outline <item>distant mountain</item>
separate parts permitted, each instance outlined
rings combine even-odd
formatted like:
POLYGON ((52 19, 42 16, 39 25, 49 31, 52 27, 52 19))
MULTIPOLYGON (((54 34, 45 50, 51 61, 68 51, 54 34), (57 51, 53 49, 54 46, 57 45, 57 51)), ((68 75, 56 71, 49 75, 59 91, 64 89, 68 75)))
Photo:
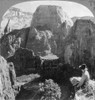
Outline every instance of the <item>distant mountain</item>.
POLYGON ((2 29, 3 31, 5 27, 4 25, 5 23, 5 26, 8 21, 9 19, 9 23, 8 27, 10 31, 14 30, 15 29, 19 29, 27 27, 29 27, 32 19, 32 13, 28 12, 25 12, 17 8, 13 7, 11 7, 5 14, 3 17, 3 19, 1 23, 1 28, 4 28, 2 29))
MULTIPOLYGON (((38 7, 33 15, 31 26, 27 28, 17 29, 4 35, 1 40, 1 55, 6 58, 14 54, 17 49, 21 47, 24 48, 26 48, 30 50, 33 50, 34 54, 41 57, 43 59, 49 59, 54 58, 54 59, 58 57, 63 57, 62 60, 64 57, 64 62, 67 63, 71 64, 73 66, 77 66, 81 64, 82 63, 88 63, 88 62, 94 66, 95 66, 94 62, 95 56, 95 24, 93 23, 95 19, 92 17, 87 16, 85 17, 80 17, 82 18, 75 17, 71 19, 66 16, 66 13, 63 14, 62 10, 59 9, 62 9, 58 6, 50 6, 46 5, 48 6, 40 6, 38 7), (74 21, 76 21, 72 27, 72 19, 74 21), (77 20, 78 19, 80 20, 77 20), (87 20, 84 20, 85 19, 87 20)), ((6 34, 6 29, 5 32, 6 34)))
MULTIPOLYGON (((3 33, 6 33, 7 31, 7 36, 6 34, 2 37, 1 41, 1 52, 2 56, 7 57, 10 55, 12 55, 18 47, 28 48, 29 50, 33 50, 35 54, 39 56, 44 57, 43 59, 50 59, 51 56, 53 60, 53 58, 56 59, 63 51, 63 47, 64 39, 68 36, 69 32, 70 29, 73 24, 72 20, 66 15, 68 14, 64 12, 60 6, 53 6, 48 5, 44 6, 40 6, 38 7, 33 15, 31 26, 26 28, 27 27, 25 27, 21 29, 16 29, 10 32, 8 32, 7 28, 3 29, 6 31, 3 33), (54 56, 55 54, 56 56, 56 57, 54 56), (6 46, 7 44, 7 48, 6 46)), ((20 14, 16 13, 17 14, 18 22, 20 19, 18 17, 19 15, 20 14)), ((9 25, 7 23, 6 27, 8 27, 10 26, 10 22, 9 20, 9 25)), ((15 25, 14 23, 12 26, 12 30, 14 28, 13 25, 15 25)), ((13 18, 13 22, 14 20, 14 15, 11 19, 13 18)), ((20 11, 16 9, 18 12, 20 11)), ((17 25, 19 24, 17 21, 17 25)), ((21 27, 20 25, 17 27, 21 27)), ((24 23, 23 20, 22 22, 24 23)), ((8 19, 8 16, 7 17, 8 19)))
POLYGON ((78 19, 83 19, 90 20, 95 23, 95 18, 90 16, 86 16, 82 17, 73 17, 72 20, 74 22, 78 19))

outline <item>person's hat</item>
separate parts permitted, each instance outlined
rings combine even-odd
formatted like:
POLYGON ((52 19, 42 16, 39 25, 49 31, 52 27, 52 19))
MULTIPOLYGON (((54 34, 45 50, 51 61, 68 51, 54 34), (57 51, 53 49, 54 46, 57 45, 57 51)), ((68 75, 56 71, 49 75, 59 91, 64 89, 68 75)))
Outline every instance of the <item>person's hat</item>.
POLYGON ((83 70, 88 67, 85 65, 87 64, 83 64, 78 67, 82 70, 83 70))

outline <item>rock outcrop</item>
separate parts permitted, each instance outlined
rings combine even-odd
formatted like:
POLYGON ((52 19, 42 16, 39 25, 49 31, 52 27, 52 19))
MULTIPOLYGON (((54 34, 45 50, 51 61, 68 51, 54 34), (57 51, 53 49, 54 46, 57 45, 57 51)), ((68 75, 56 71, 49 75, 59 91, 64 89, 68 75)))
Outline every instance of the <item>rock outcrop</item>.
POLYGON ((88 65, 94 66, 94 62, 95 54, 94 56, 95 48, 95 44, 94 46, 95 40, 95 26, 93 22, 89 20, 81 19, 77 20, 74 24, 72 28, 69 28, 73 25, 70 23, 72 23, 71 19, 68 18, 66 14, 60 7, 56 6, 50 6, 47 5, 43 6, 39 6, 35 12, 31 23, 31 27, 26 28, 19 30, 15 30, 3 36, 1 40, 1 55, 5 57, 6 58, 9 56, 14 54, 17 49, 21 47, 26 48, 30 49, 28 50, 33 50, 34 54, 38 56, 45 56, 49 54, 53 54, 59 57, 62 56, 64 56, 65 63, 68 63, 72 65, 73 66, 77 66, 82 63, 87 63, 88 65), (89 64, 88 63, 89 61, 89 64))
POLYGON ((68 27, 64 27, 65 29, 63 30, 66 30, 66 28, 73 25, 72 21, 71 20, 68 16, 66 12, 64 12, 62 8, 59 6, 44 5, 42 5, 38 7, 33 15, 33 20, 31 24, 31 29, 34 25, 34 27, 39 29, 39 27, 40 29, 42 25, 42 30, 48 30, 48 29, 53 31, 55 35, 57 33, 61 34, 61 31, 65 36, 66 33, 61 30, 60 31, 61 25, 65 22, 66 22, 66 26, 68 27))
POLYGON ((34 55, 33 51, 31 50, 30 50, 23 48, 18 48, 20 49, 16 50, 15 54, 12 56, 8 58, 7 59, 8 62, 13 62, 14 64, 14 65, 16 72, 17 77, 23 75, 27 75, 33 73, 38 73, 42 76, 41 77, 47 78, 51 78, 50 77, 57 80, 60 80, 61 76, 60 78, 59 75, 63 75, 62 79, 63 78, 64 79, 65 78, 66 80, 67 75, 69 80, 70 76, 76 75, 78 74, 79 76, 77 69, 75 72, 75 69, 68 64, 66 66, 64 60, 62 58, 54 59, 48 60, 50 59, 41 59, 41 57, 34 55), (67 73, 66 75, 63 73, 67 73), (74 71, 71 71, 72 70, 74 71))
POLYGON ((26 28, 26 27, 30 27, 32 18, 32 13, 28 12, 25 12, 18 8, 13 7, 9 8, 9 9, 4 15, 2 19, 1 26, 2 33, 4 29, 6 25, 6 23, 9 21, 7 20, 11 20, 9 22, 8 28, 8 31, 11 32, 12 30, 26 28))
POLYGON ((91 20, 94 24, 95 22, 95 18, 93 17, 87 16, 83 16, 85 17, 73 17, 71 18, 74 24, 76 20, 80 19, 87 20, 91 20))
MULTIPOLYGON (((62 86, 61 87, 62 89, 65 85, 68 89, 64 92, 68 91, 68 98, 72 91, 74 92, 74 89, 71 84, 69 78, 75 76, 80 76, 81 74, 80 70, 75 68, 81 65, 79 64, 86 63, 89 68, 89 70, 91 73, 91 75, 95 77, 95 67, 94 69, 95 63, 95 25, 92 21, 83 19, 79 19, 75 21, 74 25, 73 26, 72 21, 67 15, 60 7, 56 6, 50 6, 47 5, 43 6, 39 6, 35 12, 30 27, 12 31, 2 37, 0 42, 1 50, 1 55, 7 59, 7 62, 6 61, 1 59, 0 67, 1 73, 0 75, 3 79, 2 75, 4 74, 4 76, 9 78, 8 72, 7 63, 8 62, 13 62, 17 76, 22 76, 23 74, 23 80, 26 81, 25 76, 29 76, 29 74, 34 73, 39 73, 41 77, 40 78, 39 80, 42 81, 46 79, 52 79, 62 86), (53 58, 54 55, 56 55, 54 59, 48 59, 48 55, 49 55, 53 58)), ((9 92, 8 97, 10 98, 9 100, 14 100, 14 95, 12 91, 11 84, 10 80, 6 80, 6 78, 2 80, 9 85, 8 91, 4 87, 5 94, 4 95, 8 94, 6 93, 9 92)), ((1 92, 2 95, 2 90, 4 88, 1 88, 0 92, 1 92)), ((3 87, 2 81, 1 83, 1 87, 3 87)), ((24 99, 23 94, 23 89, 22 92, 22 96, 24 99)), ((29 84, 32 85, 31 81, 29 84)), ((29 81, 31 80, 29 77, 29 81)), ((6 83, 5 87, 7 87, 6 83)), ((4 100, 8 100, 8 99, 4 99, 4 100)), ((62 96, 64 93, 63 91, 62 96)))
POLYGON ((67 14, 63 12, 60 7, 56 6, 39 6, 35 12, 33 16, 33 19, 31 23, 31 27, 20 29, 22 30, 15 30, 9 33, 4 35, 1 39, 1 55, 5 57, 6 58, 13 55, 17 49, 21 47, 26 48, 30 49, 28 50, 33 50, 34 54, 37 56, 41 56, 41 58, 48 57, 45 55, 55 55, 60 58, 61 57, 63 57, 63 61, 65 60, 64 64, 65 63, 69 63, 72 67, 73 66, 77 67, 79 64, 85 63, 88 65, 89 65, 90 72, 93 73, 93 71, 95 63, 94 58, 95 60, 95 25, 92 21, 83 19, 77 19, 72 28, 69 28, 73 25, 71 25, 72 21, 65 15, 67 14))
POLYGON ((32 18, 31 26, 28 39, 27 44, 27 46, 26 47, 33 50, 35 53, 35 54, 43 56, 47 55, 47 53, 54 53, 52 54, 58 55, 62 53, 63 46, 62 45, 64 41, 64 39, 68 36, 70 27, 74 24, 71 23, 73 23, 72 21, 62 9, 62 8, 58 6, 42 5, 38 7, 33 15, 33 20, 32 18))
POLYGON ((10 78, 9 71, 9 65, 8 65, 6 60, 1 56, 0 57, 0 100, 15 100, 14 92, 13 91, 10 78))
POLYGON ((31 50, 26 49, 22 48, 20 48, 17 50, 16 51, 13 56, 7 58, 8 63, 9 62, 13 62, 15 67, 17 77, 18 76, 26 74, 29 74, 33 72, 37 72, 37 68, 40 68, 41 64, 41 60, 39 56, 35 56, 33 51, 31 50))
POLYGON ((90 70, 92 74, 92 70, 94 72, 95 69, 93 69, 95 65, 95 60, 94 62, 95 58, 95 25, 92 21, 88 20, 78 19, 80 20, 77 20, 71 30, 71 32, 69 36, 68 36, 66 41, 65 44, 67 44, 63 47, 65 47, 64 57, 66 62, 72 65, 77 67, 79 64, 86 63, 90 69, 90 70))
POLYGON ((28 27, 29 28, 24 28, 20 30, 14 30, 11 32, 7 34, 3 35, 3 36, 0 41, 1 48, 0 52, 2 56, 6 58, 13 55, 17 49, 21 47, 26 48, 27 41, 30 28, 28 27))
MULTIPOLYGON (((38 85, 37 84, 40 82, 50 78, 57 82, 59 84, 63 86, 61 87, 65 86, 64 85, 69 89, 66 89, 67 93, 66 94, 67 97, 67 94, 69 99, 69 94, 70 96, 73 91, 74 93, 74 90, 69 80, 71 78, 69 77, 76 76, 80 76, 81 74, 80 70, 74 68, 69 65, 70 64, 65 65, 62 59, 62 58, 55 59, 51 60, 45 59, 43 62, 42 59, 40 57, 33 54, 33 51, 27 49, 21 48, 19 48, 12 57, 7 58, 8 63, 9 62, 13 62, 16 70, 16 73, 17 77, 22 76, 23 74, 22 81, 26 81, 27 78, 27 81, 28 79, 28 75, 31 73, 38 73, 41 77, 38 79, 28 83, 28 84, 25 85, 24 89, 21 89, 20 93, 22 94, 18 94, 17 98, 18 98, 17 100, 19 100, 20 97, 21 99, 26 99, 26 98, 30 99, 34 96, 33 92, 30 91, 37 89, 38 85), (28 96, 28 93, 31 94, 31 97, 26 96, 26 93, 28 96), (26 80, 25 77, 25 76, 27 76, 26 80), (36 84, 36 88, 35 87, 36 84), (28 88, 25 88, 26 87, 28 88)), ((64 97, 65 99, 64 93, 63 91, 62 93, 63 97, 62 98, 64 97)), ((64 91, 64 89, 62 88, 63 90, 64 91)), ((33 76, 32 77, 33 79, 33 76)), ((30 78, 29 79, 30 81, 30 78)))
POLYGON ((2 37, 1 42, 1 55, 5 57, 6 58, 11 55, 13 55, 16 50, 15 46, 16 46, 18 42, 18 46, 19 45, 17 48, 20 46, 20 47, 27 48, 34 51, 35 54, 39 56, 45 56, 49 54, 53 54, 58 56, 61 55, 61 54, 63 50, 63 45, 64 39, 68 36, 70 28, 71 27, 73 22, 71 20, 67 15, 62 9, 61 7, 57 6, 39 6, 35 12, 32 20, 30 30, 29 27, 25 28, 17 30, 17 29, 12 31, 8 33, 9 21, 5 28, 5 35, 2 37))

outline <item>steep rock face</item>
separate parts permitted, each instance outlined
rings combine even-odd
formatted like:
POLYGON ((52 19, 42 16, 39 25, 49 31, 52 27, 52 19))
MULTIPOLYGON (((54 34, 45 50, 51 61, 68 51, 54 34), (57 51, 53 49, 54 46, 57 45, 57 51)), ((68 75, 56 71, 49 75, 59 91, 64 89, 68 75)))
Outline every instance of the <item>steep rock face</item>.
POLYGON ((20 47, 27 48, 33 50, 36 55, 41 56, 45 56, 49 54, 60 56, 62 52, 64 47, 63 46, 64 41, 67 36, 68 36, 71 25, 72 27, 72 22, 70 18, 69 19, 67 15, 63 10, 62 12, 62 8, 58 6, 48 6, 44 5, 46 6, 39 6, 35 12, 33 16, 33 20, 32 20, 30 29, 28 28, 30 27, 17 30, 14 30, 8 33, 9 21, 5 28, 5 30, 4 30, 6 34, 1 38, 1 55, 5 57, 6 58, 11 55, 13 55, 16 50, 20 47))
POLYGON ((12 56, 8 58, 7 59, 8 62, 13 62, 15 67, 17 77, 18 76, 26 74, 29 74, 36 71, 35 68, 40 68, 41 62, 41 61, 40 57, 34 55, 34 52, 31 50, 26 49, 22 48, 20 48, 17 50, 16 51, 13 56, 12 56))
POLYGON ((74 22, 78 19, 90 20, 95 23, 95 18, 93 17, 87 16, 83 16, 85 17, 73 17, 71 18, 74 23, 76 23, 74 22))
MULTIPOLYGON (((88 20, 84 20, 80 19, 78 20, 77 20, 72 28, 71 33, 67 38, 66 41, 64 56, 66 62, 71 64, 72 65, 76 67, 77 66, 82 63, 87 63, 85 64, 90 65, 87 67, 94 66, 95 64, 94 60, 95 58, 95 25, 92 21, 88 20)), ((91 68, 93 71, 92 67, 91 68)))
MULTIPOLYGON (((37 85, 40 80, 40 82, 46 79, 49 79, 50 78, 57 82, 58 84, 62 85, 63 88, 64 84, 66 87, 66 89, 62 88, 61 88, 62 90, 62 96, 63 94, 62 98, 68 97, 69 99, 69 97, 74 90, 69 80, 71 78, 69 77, 76 76, 80 76, 81 73, 79 69, 75 69, 68 64, 66 65, 65 66, 62 58, 54 59, 56 60, 51 60, 45 59, 43 62, 42 59, 41 60, 39 56, 34 55, 33 51, 27 49, 21 48, 19 48, 12 57, 7 58, 8 63, 9 62, 13 62, 16 70, 16 75, 18 76, 30 74, 31 73, 39 73, 41 77, 39 78, 41 79, 33 80, 35 81, 29 83, 28 85, 27 83, 25 87, 30 90, 30 91, 26 91, 22 89, 19 95, 17 100, 19 100, 19 98, 24 99, 30 99, 34 96, 33 92, 30 92, 33 90, 35 90, 35 86, 33 86, 33 84, 39 86, 37 85), (64 92, 63 91, 64 91, 66 91, 66 95, 64 96, 64 92), (29 96, 28 94, 29 92, 29 96)), ((24 81, 25 77, 25 76, 23 78, 24 81)), ((39 90, 36 87, 37 91, 39 90)), ((33 76, 32 77, 33 79, 33 76)))
POLYGON ((1 47, 1 51, 0 52, 2 56, 6 58, 14 54, 17 49, 21 47, 25 48, 26 46, 27 41, 28 37, 28 35, 30 28, 28 27, 29 28, 24 28, 20 30, 13 30, 13 31, 9 33, 4 35, 1 39, 0 41, 1 47))
POLYGON ((27 42, 27 46, 25 46, 29 49, 32 49, 35 53, 36 54, 40 56, 40 55, 43 56, 47 54, 53 52, 54 53, 58 52, 56 51, 57 49, 57 45, 54 39, 53 33, 49 30, 41 31, 38 30, 34 28, 33 27, 32 34, 29 34, 28 41, 27 42))
MULTIPOLYGON (((67 15, 67 12, 66 14, 60 6, 54 6, 46 5, 42 5, 38 7, 35 12, 33 16, 33 20, 31 24, 31 28, 32 26, 36 27, 39 27, 44 26, 44 28, 48 29, 46 30, 50 29, 51 30, 55 33, 59 33, 61 31, 59 31, 62 24, 64 24, 62 23, 66 21, 66 23, 67 27, 71 25, 72 25, 72 21, 71 20, 67 15)), ((65 34, 64 32, 63 34, 65 34)))
POLYGON ((9 66, 4 58, 0 56, 0 100, 15 100, 13 89, 12 90, 11 83, 9 73, 9 66))
POLYGON ((67 15, 62 9, 61 7, 57 6, 41 5, 43 6, 39 6, 36 10, 33 16, 32 23, 31 21, 31 26, 28 39, 26 48, 33 49, 36 55, 36 53, 38 54, 39 52, 41 56, 44 56, 48 53, 46 52, 51 53, 58 55, 62 53, 62 44, 64 41, 64 40, 69 33, 69 30, 72 25, 72 21, 71 20, 67 15))

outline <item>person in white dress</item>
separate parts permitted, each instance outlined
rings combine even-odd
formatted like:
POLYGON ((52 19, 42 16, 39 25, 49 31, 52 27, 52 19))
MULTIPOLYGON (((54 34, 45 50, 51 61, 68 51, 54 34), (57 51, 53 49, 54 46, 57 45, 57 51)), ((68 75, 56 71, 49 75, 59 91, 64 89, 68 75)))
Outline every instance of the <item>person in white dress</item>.
POLYGON ((80 68, 82 72, 82 76, 77 86, 78 87, 83 87, 88 84, 88 83, 90 79, 90 75, 88 71, 87 65, 85 64, 83 64, 78 67, 80 68))

